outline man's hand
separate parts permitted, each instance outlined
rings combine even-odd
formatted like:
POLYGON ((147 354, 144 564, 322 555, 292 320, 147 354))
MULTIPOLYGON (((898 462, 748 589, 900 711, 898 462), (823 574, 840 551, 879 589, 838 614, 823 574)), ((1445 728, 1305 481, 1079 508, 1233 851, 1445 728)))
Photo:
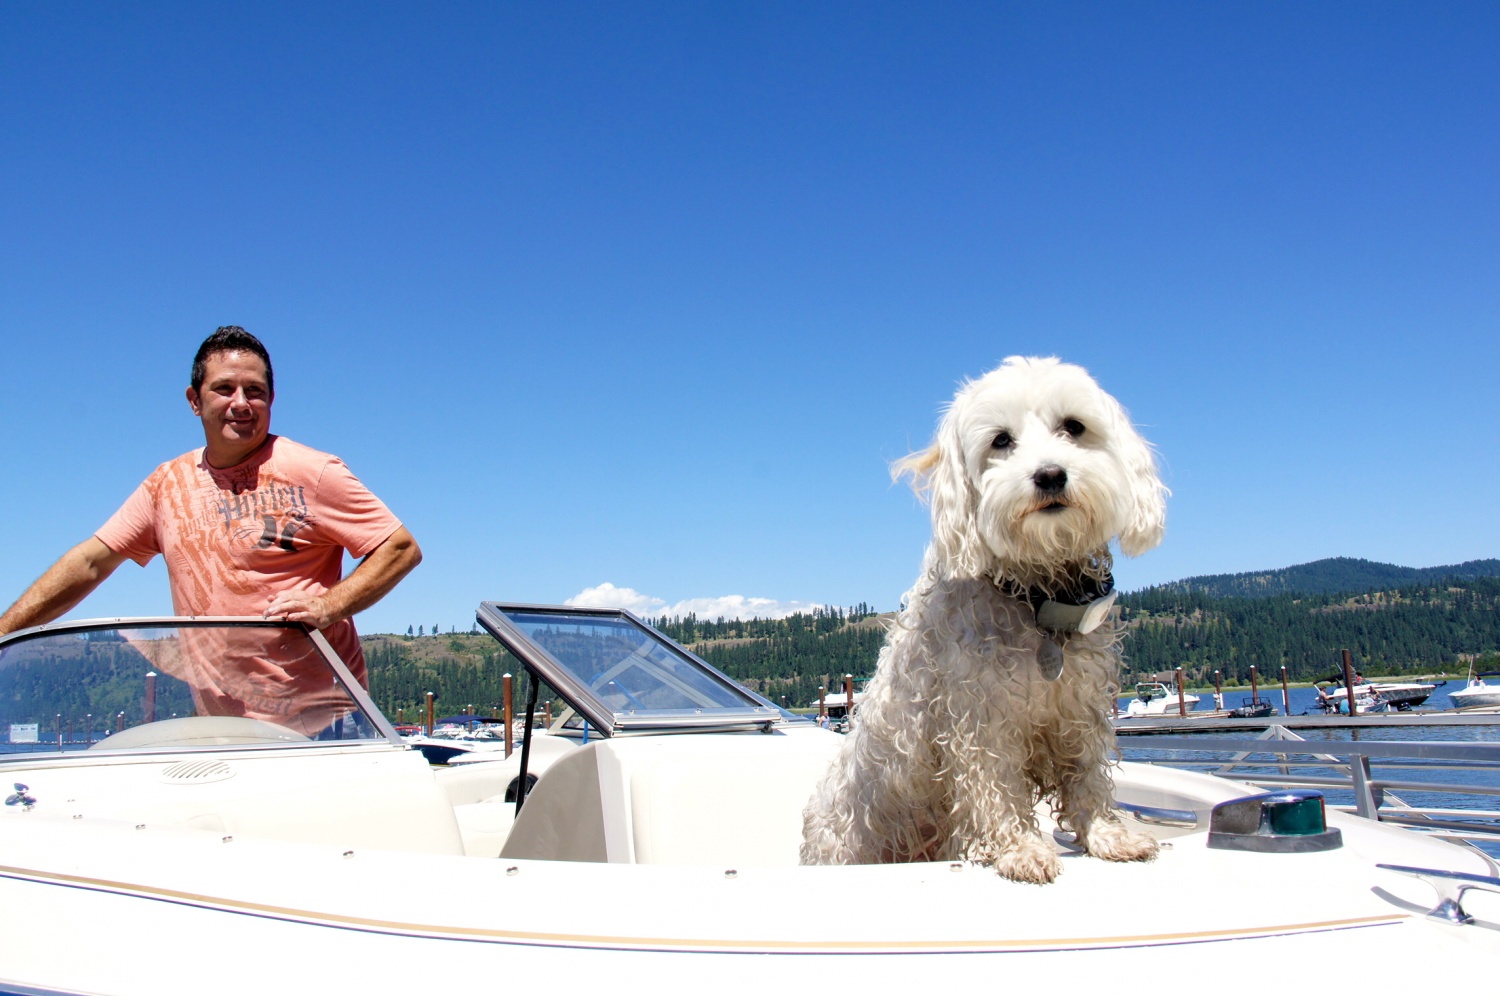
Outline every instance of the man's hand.
POLYGON ((281 592, 274 596, 264 613, 265 618, 283 618, 324 629, 376 603, 422 560, 422 554, 414 538, 404 527, 399 527, 393 534, 361 561, 354 572, 318 597, 302 592, 281 592))
POLYGON ((325 629, 340 620, 332 612, 325 597, 313 596, 300 592, 281 592, 274 597, 262 615, 266 618, 281 618, 289 621, 305 623, 319 630, 325 629))

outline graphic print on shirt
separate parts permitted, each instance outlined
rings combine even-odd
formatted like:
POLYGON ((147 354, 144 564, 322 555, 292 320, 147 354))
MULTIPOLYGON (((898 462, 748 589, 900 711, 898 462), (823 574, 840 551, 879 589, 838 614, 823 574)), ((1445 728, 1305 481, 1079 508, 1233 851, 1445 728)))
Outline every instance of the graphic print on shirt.
POLYGON ((259 614, 274 592, 288 584, 301 589, 324 590, 339 581, 343 548, 319 534, 317 505, 318 468, 310 474, 277 466, 282 462, 267 452, 266 458, 221 471, 191 460, 173 461, 156 490, 158 501, 174 508, 171 514, 158 518, 159 541, 168 561, 179 613, 198 614, 207 606, 234 608, 237 614, 259 614))
POLYGON ((289 552, 297 552, 292 538, 307 526, 308 510, 304 486, 273 482, 261 484, 250 491, 222 493, 214 507, 226 526, 237 538, 255 533, 252 523, 260 527, 254 547, 262 550, 274 546, 289 552))

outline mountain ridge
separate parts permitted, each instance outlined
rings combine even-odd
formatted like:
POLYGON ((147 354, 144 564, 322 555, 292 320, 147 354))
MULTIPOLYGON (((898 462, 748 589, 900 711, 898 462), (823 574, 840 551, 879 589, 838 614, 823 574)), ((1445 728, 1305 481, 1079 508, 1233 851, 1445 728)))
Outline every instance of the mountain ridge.
POLYGON ((1197 592, 1217 597, 1265 597, 1275 595, 1320 595, 1363 594, 1451 579, 1468 581, 1488 577, 1500 577, 1500 559, 1477 559, 1451 565, 1415 568, 1349 557, 1333 557, 1282 568, 1226 574, 1199 575, 1148 587, 1142 592, 1197 592))
MULTIPOLYGON (((1473 656, 1500 662, 1500 560, 1490 559, 1424 568, 1410 568, 1353 558, 1331 558, 1274 570, 1198 576, 1119 595, 1126 685, 1143 675, 1181 667, 1192 682, 1210 681, 1216 669, 1229 684, 1246 681, 1251 664, 1264 676, 1285 667, 1293 681, 1327 674, 1347 648, 1366 674, 1410 674, 1462 667, 1473 656)), ((775 701, 795 705, 817 701, 820 686, 836 694, 845 673, 864 678, 873 672, 891 613, 877 613, 864 605, 761 620, 655 618, 648 621, 710 662, 775 701)), ((373 695, 388 715, 417 715, 424 691, 439 690, 444 708, 483 703, 487 713, 497 706, 501 673, 521 675, 525 668, 486 635, 476 631, 425 636, 363 635, 373 695)))

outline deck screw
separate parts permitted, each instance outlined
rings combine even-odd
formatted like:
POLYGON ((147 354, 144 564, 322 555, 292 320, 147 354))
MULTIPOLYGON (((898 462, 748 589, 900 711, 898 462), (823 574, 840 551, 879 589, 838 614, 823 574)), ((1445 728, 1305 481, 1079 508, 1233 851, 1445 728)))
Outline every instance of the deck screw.
POLYGON ((734 869, 727 869, 724 874, 726 879, 732 879, 737 878, 738 872, 734 869))
POLYGON ((354 856, 354 850, 347 850, 341 855, 345 858, 349 858, 354 856))
POLYGON ((963 862, 952 862, 949 867, 951 872, 962 872, 964 868, 963 862))
POLYGON ((516 866, 510 866, 506 868, 506 876, 516 876, 519 872, 519 868, 516 866))
POLYGON ((232 835, 227 835, 221 838, 221 842, 226 843, 230 843, 234 839, 232 835))

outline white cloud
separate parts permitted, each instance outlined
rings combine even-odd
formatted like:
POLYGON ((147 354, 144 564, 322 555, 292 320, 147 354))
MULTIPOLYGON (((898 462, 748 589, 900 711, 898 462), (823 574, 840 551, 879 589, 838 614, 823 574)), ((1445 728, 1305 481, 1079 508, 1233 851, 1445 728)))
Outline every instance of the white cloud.
POLYGON ((608 581, 581 592, 565 601, 566 605, 578 607, 600 607, 623 608, 641 617, 684 617, 690 613, 703 620, 765 618, 780 618, 796 613, 810 613, 824 606, 819 603, 813 603, 734 595, 685 599, 671 604, 662 599, 647 595, 628 587, 618 587, 608 581))
POLYGON ((597 607, 622 608, 641 616, 657 616, 666 605, 664 600, 645 595, 631 588, 620 588, 609 582, 605 582, 597 586, 585 589, 578 594, 565 600, 564 605, 579 607, 597 607))

